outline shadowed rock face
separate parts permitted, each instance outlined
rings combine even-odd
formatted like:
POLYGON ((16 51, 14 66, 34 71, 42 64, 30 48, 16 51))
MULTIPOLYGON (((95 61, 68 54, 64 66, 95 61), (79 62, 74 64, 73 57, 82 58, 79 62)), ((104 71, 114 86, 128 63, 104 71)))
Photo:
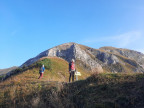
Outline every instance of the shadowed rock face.
POLYGON ((21 67, 25 65, 25 66, 29 66, 30 65, 38 60, 43 57, 59 57, 64 59, 69 62, 72 60, 70 59, 74 59, 77 61, 81 61, 82 63, 83 64, 89 67, 89 69, 93 72, 103 72, 103 69, 106 68, 111 72, 124 72, 128 71, 125 69, 127 69, 133 72, 144 72, 143 65, 144 67, 144 57, 142 60, 142 58, 144 55, 138 52, 130 50, 105 47, 98 49, 94 49, 89 47, 74 43, 66 43, 52 48, 41 53, 37 56, 26 61, 21 67))

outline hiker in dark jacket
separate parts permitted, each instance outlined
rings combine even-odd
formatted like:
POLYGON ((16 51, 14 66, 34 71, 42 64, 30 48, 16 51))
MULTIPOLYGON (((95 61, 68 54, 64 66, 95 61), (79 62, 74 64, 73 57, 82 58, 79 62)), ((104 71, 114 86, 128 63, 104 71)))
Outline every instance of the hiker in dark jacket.
POLYGON ((69 75, 70 73, 69 80, 70 83, 71 77, 72 75, 72 83, 74 80, 74 75, 76 70, 75 66, 75 62, 73 58, 69 64, 69 75))
POLYGON ((38 79, 41 79, 43 76, 45 69, 44 65, 43 64, 39 71, 40 76, 39 77, 38 79))

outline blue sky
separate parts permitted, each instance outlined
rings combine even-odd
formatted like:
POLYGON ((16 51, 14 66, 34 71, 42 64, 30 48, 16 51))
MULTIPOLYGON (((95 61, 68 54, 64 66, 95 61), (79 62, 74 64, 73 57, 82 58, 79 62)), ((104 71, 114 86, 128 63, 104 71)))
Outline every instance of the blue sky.
POLYGON ((0 69, 9 67, 14 66, 19 66, 27 60, 37 55, 41 52, 57 45, 69 42, 74 42, 86 45, 95 48, 106 46, 111 46, 121 48, 126 48, 139 51, 144 53, 144 0, 0 0, 0 69))

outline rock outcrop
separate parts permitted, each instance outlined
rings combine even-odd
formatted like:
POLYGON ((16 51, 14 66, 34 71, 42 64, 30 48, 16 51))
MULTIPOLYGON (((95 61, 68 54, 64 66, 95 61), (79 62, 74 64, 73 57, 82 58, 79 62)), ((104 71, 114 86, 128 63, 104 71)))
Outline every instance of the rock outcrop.
POLYGON ((69 62, 72 60, 70 59, 74 59, 80 62, 77 62, 77 65, 84 65, 82 66, 86 68, 85 69, 89 70, 92 72, 101 72, 105 71, 112 72, 144 72, 144 54, 134 51, 125 49, 121 49, 110 47, 103 47, 99 49, 97 49, 91 48, 86 46, 70 42, 72 43, 66 43, 52 48, 41 53, 37 56, 26 61, 21 67, 25 65, 26 66, 28 66, 32 64, 38 60, 43 57, 59 57, 64 59, 69 62))
POLYGON ((110 47, 103 47, 99 49, 103 50, 107 52, 110 52, 114 54, 121 55, 130 59, 135 60, 138 64, 139 62, 139 66, 140 64, 144 69, 144 54, 143 54, 140 52, 135 51, 126 49, 119 48, 118 50, 118 48, 110 47))

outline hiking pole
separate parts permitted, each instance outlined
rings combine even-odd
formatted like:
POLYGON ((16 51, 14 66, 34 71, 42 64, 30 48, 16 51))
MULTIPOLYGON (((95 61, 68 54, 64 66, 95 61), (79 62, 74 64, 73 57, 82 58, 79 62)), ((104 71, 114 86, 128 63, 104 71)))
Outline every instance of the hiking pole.
POLYGON ((78 81, 78 75, 76 75, 76 81, 78 81))

